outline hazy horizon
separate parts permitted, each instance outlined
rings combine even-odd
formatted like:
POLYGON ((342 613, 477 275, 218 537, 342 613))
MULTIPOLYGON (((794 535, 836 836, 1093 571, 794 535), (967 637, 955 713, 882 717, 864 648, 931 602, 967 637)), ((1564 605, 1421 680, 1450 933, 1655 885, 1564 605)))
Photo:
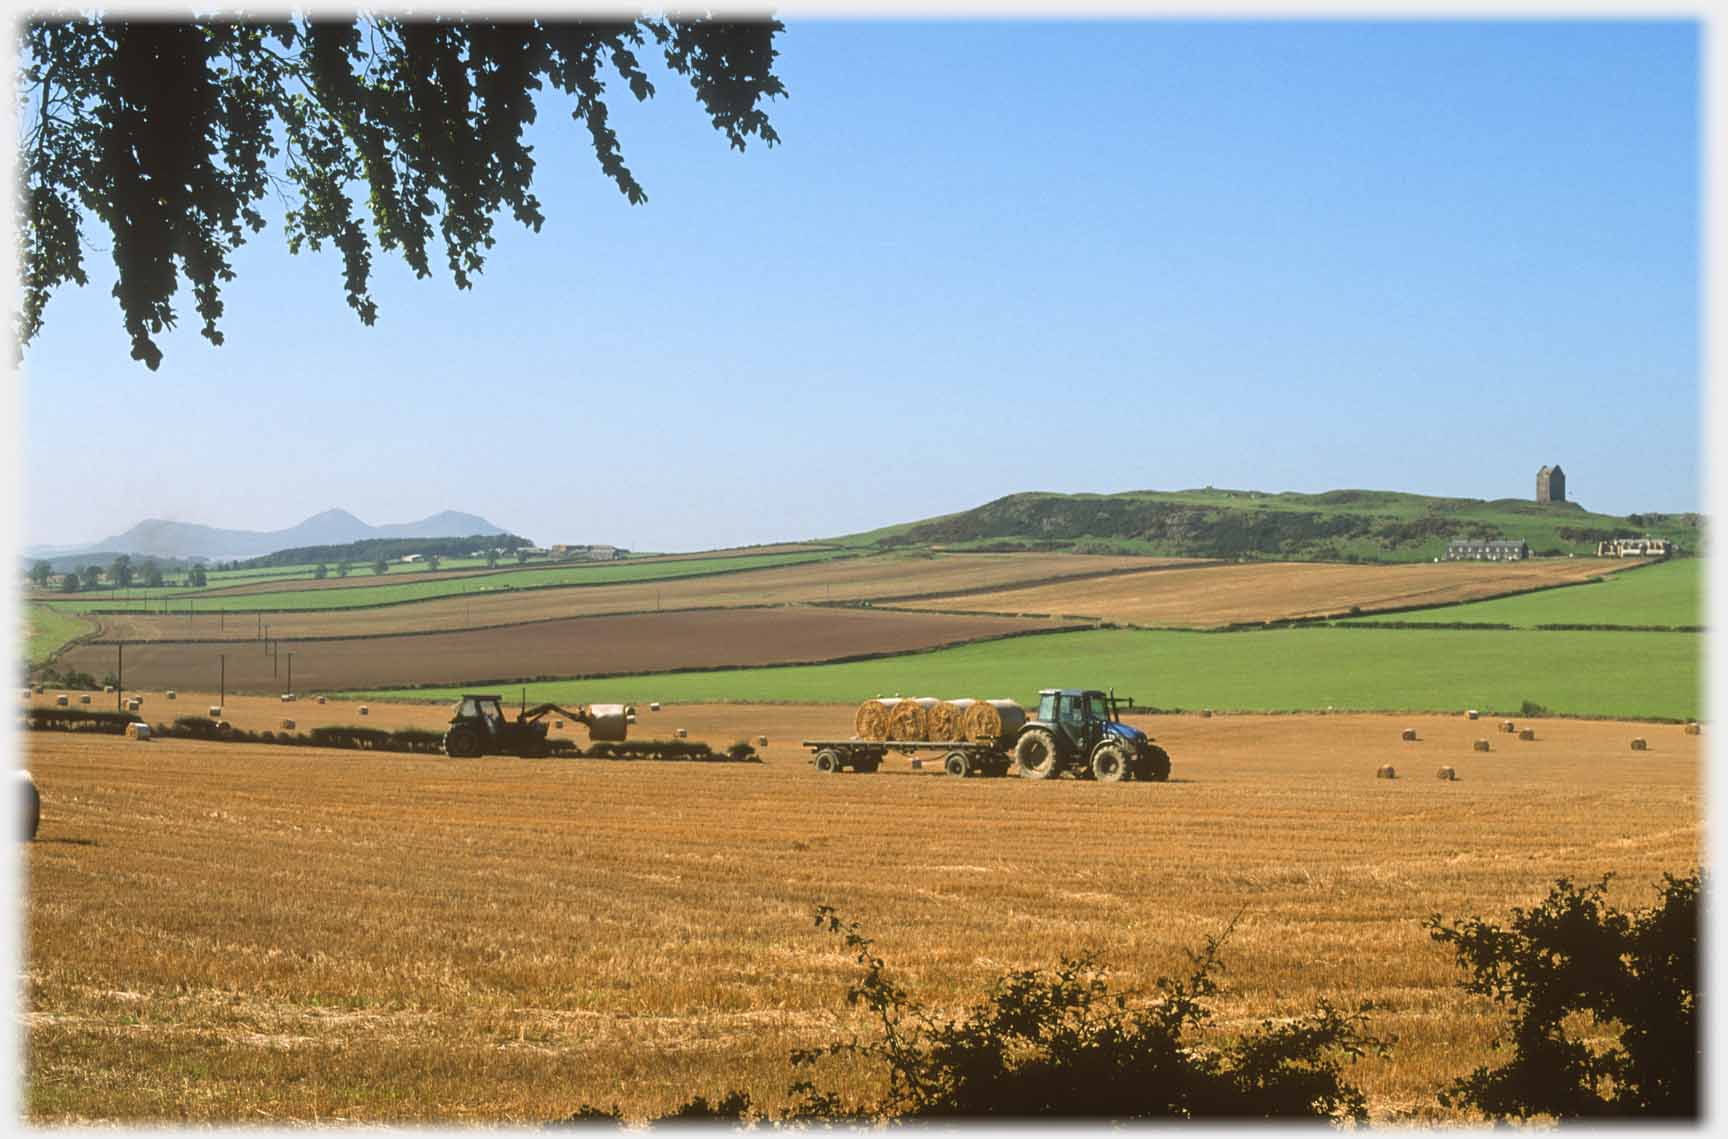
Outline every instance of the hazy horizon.
POLYGON ((1699 24, 1695 21, 1140 21, 788 21, 777 66, 791 95, 767 108, 784 144, 729 152, 678 78, 655 73, 659 94, 642 106, 613 88, 613 126, 650 201, 631 208, 598 169, 584 133, 549 99, 532 131, 546 226, 535 236, 505 216, 474 289, 459 293, 444 274, 417 281, 394 253, 374 260, 377 327, 363 328, 344 304, 334 253, 287 254, 277 216, 235 256, 220 349, 199 339, 186 291, 158 373, 129 359, 102 232, 93 228, 89 286, 57 292, 22 363, 23 546, 83 546, 153 517, 233 529, 280 530, 334 504, 375 525, 459 509, 535 539, 678 551, 837 535, 966 509, 1012 493, 1227 487, 1274 492, 1368 489, 1484 499, 1533 497, 1537 467, 1562 464, 1570 497, 1603 514, 1701 509, 1699 24))

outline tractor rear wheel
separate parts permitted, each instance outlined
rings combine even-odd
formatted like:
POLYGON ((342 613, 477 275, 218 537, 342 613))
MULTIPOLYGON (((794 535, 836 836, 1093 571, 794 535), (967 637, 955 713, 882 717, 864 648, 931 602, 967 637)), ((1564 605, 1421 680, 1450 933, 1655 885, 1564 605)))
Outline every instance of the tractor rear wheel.
POLYGON ((946 756, 944 762, 945 771, 952 776, 965 777, 974 773, 969 757, 963 751, 953 751, 946 756))
POLYGON ((1171 758, 1166 750, 1155 744, 1148 744, 1147 755, 1139 774, 1141 778, 1157 782, 1167 781, 1171 770, 1171 758))
POLYGON ((1120 745, 1113 743, 1105 743, 1094 750, 1091 766, 1091 771, 1095 779, 1101 782, 1119 782, 1130 779, 1132 772, 1130 755, 1120 745))
POLYGON ((874 773, 879 769, 881 762, 880 758, 869 758, 867 759, 855 759, 853 765, 854 771, 860 773, 874 773))
POLYGON ((443 742, 445 754, 452 758, 469 758, 478 757, 481 753, 481 749, 479 733, 471 726, 464 724, 457 724, 448 729, 443 742))
POLYGON ((840 755, 832 749, 824 749, 817 752, 814 758, 814 764, 818 772, 827 773, 841 773, 843 766, 840 755))
POLYGON ((1023 732, 1015 744, 1014 755, 1022 777, 1037 780, 1049 779, 1058 774, 1060 757, 1054 735, 1047 730, 1034 728, 1023 732))

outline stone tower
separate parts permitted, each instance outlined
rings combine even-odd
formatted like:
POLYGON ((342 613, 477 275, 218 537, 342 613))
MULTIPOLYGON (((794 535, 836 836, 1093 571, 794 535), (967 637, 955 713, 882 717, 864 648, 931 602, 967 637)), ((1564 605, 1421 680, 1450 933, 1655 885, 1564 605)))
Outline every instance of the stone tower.
POLYGON ((1536 494, 1537 504, 1566 502, 1565 476, 1561 467, 1557 464, 1552 467, 1544 466, 1537 473, 1536 494))

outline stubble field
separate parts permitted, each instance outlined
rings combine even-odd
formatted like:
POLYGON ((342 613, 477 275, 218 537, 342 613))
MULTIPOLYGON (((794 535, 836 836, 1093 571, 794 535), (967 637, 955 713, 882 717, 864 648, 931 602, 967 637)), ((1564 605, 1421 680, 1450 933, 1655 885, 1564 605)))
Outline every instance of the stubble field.
MULTIPOLYGON (((1301 1011, 1319 997, 1376 1001, 1375 1027, 1400 1038, 1392 1056, 1353 1068, 1378 1120, 1435 1118, 1438 1086, 1488 1058, 1493 1022, 1419 924, 1428 913, 1494 915, 1541 898, 1552 878, 1617 872, 1616 903, 1645 904, 1660 874, 1700 859, 1699 741, 1674 726, 1540 719, 1527 743, 1458 717, 1320 716, 1151 717, 1138 720, 1175 756, 1171 783, 1118 785, 953 779, 896 765, 875 776, 818 776, 803 761, 798 735, 848 734, 848 707, 673 706, 645 718, 644 735, 668 735, 673 723, 714 744, 767 733, 766 763, 719 766, 591 761, 477 761, 35 733, 24 744, 45 799, 41 838, 29 848, 26 1107, 31 1121, 552 1120, 589 1101, 641 1115, 738 1085, 769 1105, 783 1101, 789 1049, 831 1040, 852 1028, 842 1001, 854 968, 808 916, 822 902, 863 923, 899 979, 936 1008, 957 1009, 997 974, 1093 947, 1121 984, 1147 985, 1239 912, 1218 1011, 1224 1029, 1301 1011), (1433 778, 1442 763, 1459 770, 1456 784, 1433 778), (1373 778, 1390 761, 1404 778, 1373 778)), ((442 711, 391 710, 430 727, 442 711)))
MULTIPOLYGON (((1320 563, 1263 563, 1218 566, 1186 574, 1132 574, 1072 583, 980 592, 932 601, 907 601, 908 607, 1008 613, 1033 613, 1081 616, 1135 625, 1180 628, 1214 628, 1234 624, 1349 614, 1353 607, 1365 611, 1443 605, 1586 580, 1628 567, 1595 559, 1541 559, 1521 562, 1449 562, 1379 565, 1320 563)), ((1441 609, 1432 618, 1445 622, 1447 610, 1441 609)))

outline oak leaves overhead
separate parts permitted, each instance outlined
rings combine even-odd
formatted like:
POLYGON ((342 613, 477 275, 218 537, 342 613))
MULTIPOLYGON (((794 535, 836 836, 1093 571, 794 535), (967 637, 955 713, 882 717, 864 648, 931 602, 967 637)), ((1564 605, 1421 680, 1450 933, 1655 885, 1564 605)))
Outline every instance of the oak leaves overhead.
POLYGON ((162 358, 155 337, 175 323, 174 297, 184 274, 207 340, 221 345, 222 285, 234 278, 230 256, 266 223, 257 206, 267 193, 280 199, 290 251, 331 245, 340 253, 346 301, 368 326, 378 313, 368 288, 375 248, 399 252, 418 276, 430 275, 438 246, 454 282, 465 289, 482 269, 500 211, 537 231, 544 216, 532 189, 536 158, 522 136, 537 114, 537 91, 565 96, 602 169, 633 205, 646 201, 608 121, 607 82, 621 81, 638 101, 655 94, 636 52, 657 49, 671 71, 686 78, 715 127, 740 151, 752 136, 769 145, 778 141, 763 104, 786 92, 773 70, 778 22, 673 18, 602 21, 410 20, 374 18, 178 23, 91 18, 34 21, 25 26, 20 84, 22 343, 40 331, 46 299, 64 282, 87 283, 85 260, 92 220, 107 229, 119 275, 114 290, 135 357, 154 370, 162 358))

